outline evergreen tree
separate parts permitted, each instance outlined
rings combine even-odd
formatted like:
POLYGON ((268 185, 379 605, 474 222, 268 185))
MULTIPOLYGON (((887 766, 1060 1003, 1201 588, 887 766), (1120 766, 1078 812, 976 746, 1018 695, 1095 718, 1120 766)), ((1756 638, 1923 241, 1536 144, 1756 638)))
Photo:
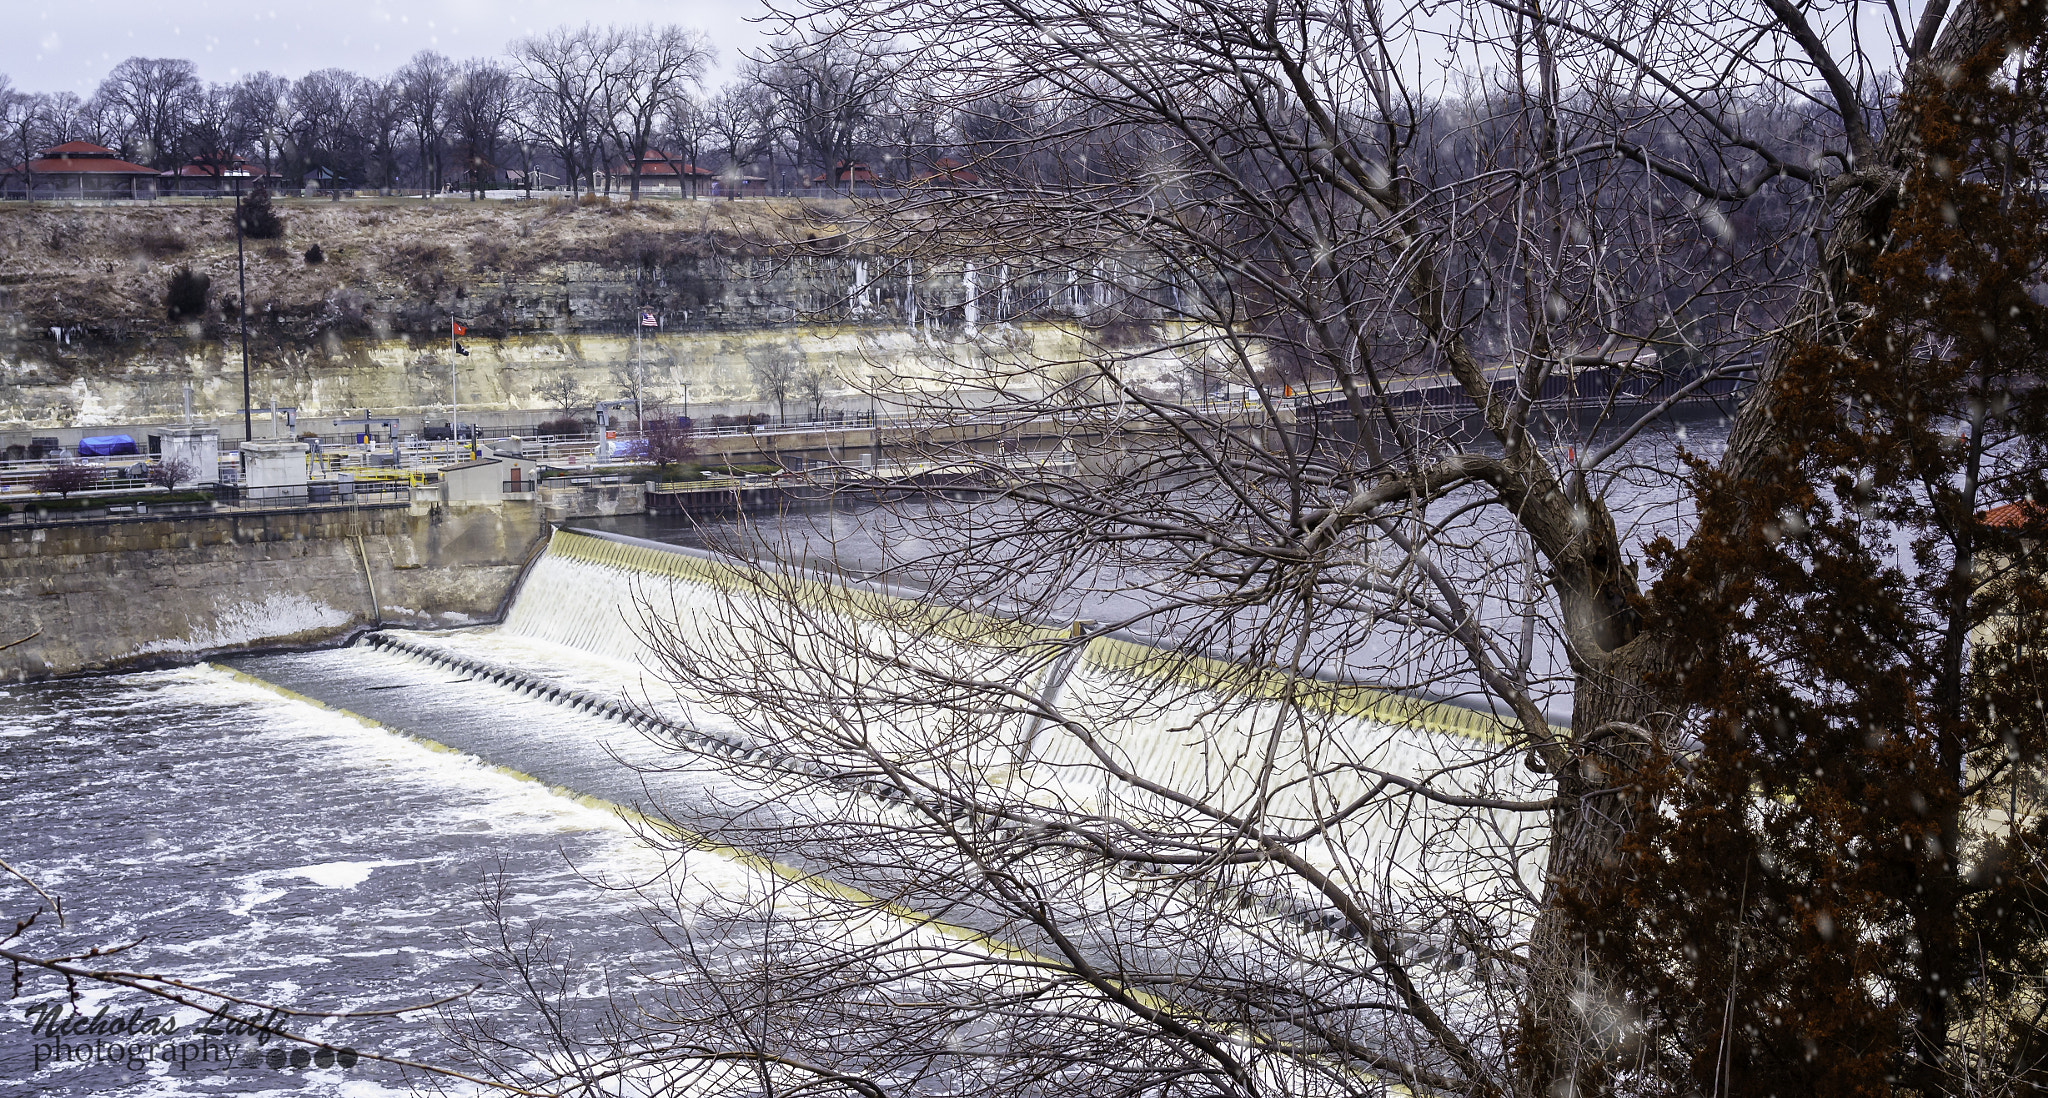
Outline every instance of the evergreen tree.
POLYGON ((242 202, 240 214, 242 231, 245 236, 251 239, 279 239, 285 235, 285 222, 274 211, 268 186, 259 184, 242 202))
POLYGON ((1806 346, 1774 384, 1784 441, 1754 481, 1738 482, 1696 465, 1701 532, 1681 549, 1664 542, 1651 607, 1679 638, 1668 677, 1693 742, 1618 780, 1667 810, 1645 814, 1611 878, 1576 897, 1587 952, 1631 986, 1587 989, 1590 1002, 1603 1002, 1651 1094, 1842 1095, 2018 1092, 2047 1082, 2036 982, 2048 944, 2042 859, 2048 840, 2041 818, 2023 811, 2048 738, 2041 706, 2048 670, 2040 548, 2048 534, 2048 394, 2040 388, 2048 326, 2040 291, 2048 247, 2048 211, 2035 174, 2048 159, 2040 8, 2008 5, 2008 33, 1954 72, 1921 74, 1901 106, 1919 125, 1919 150, 1866 277, 1846 281, 1845 316, 1860 317, 1850 342, 1806 346))

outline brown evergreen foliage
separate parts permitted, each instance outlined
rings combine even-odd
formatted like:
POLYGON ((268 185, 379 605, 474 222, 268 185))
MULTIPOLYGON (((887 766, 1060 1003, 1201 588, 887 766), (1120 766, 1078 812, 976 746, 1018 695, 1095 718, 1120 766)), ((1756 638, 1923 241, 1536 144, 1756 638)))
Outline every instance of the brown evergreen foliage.
POLYGON ((1920 125, 1918 164, 1907 173, 1881 254, 1848 289, 1861 320, 1849 345, 1808 345, 1775 382, 1782 441, 1756 479, 1738 483, 1703 462, 1695 465, 1701 533, 1681 548, 1663 542, 1652 603, 1677 640, 1669 684, 1694 742, 1651 757, 1632 780, 1666 811, 1644 814, 1612 877, 1578 893, 1576 910, 1589 952, 1631 984, 1617 992, 1645 1092, 1839 1095, 2025 1092, 2044 1081, 2039 974, 2048 937, 2041 817, 2012 818, 2048 743, 2041 698, 2048 665, 2040 550, 2048 524, 2048 393, 2040 387, 2048 330, 2041 278, 2048 259, 2048 210, 2035 171, 2048 161, 2048 61, 2039 6, 2008 7, 2011 32, 1959 70, 1922 79, 1901 105, 1920 125))
POLYGON ((259 184, 246 199, 242 201, 239 215, 243 234, 250 239, 279 239, 284 237, 286 229, 285 222, 274 210, 268 188, 259 184))
POLYGON ((196 273, 188 267, 180 266, 170 275, 165 294, 165 309, 169 321, 180 321, 204 315, 207 310, 207 298, 210 288, 210 277, 203 273, 196 273))

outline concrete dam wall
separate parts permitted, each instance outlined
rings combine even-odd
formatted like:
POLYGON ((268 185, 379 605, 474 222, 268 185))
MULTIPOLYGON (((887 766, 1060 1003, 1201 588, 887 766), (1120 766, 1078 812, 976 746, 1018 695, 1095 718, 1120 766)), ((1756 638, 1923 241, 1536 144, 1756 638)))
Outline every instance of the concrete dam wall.
MULTIPOLYGON (((1331 806, 1370 802, 1378 771, 1425 777, 1450 794, 1524 796, 1532 786, 1492 714, 1351 685, 1296 681, 1298 704, 1282 703, 1272 676, 1181 655, 1140 640, 948 612, 905 595, 794 572, 761 572, 696 550, 564 528, 535 561, 501 626, 426 637, 380 633, 393 648, 430 655, 462 655, 470 672, 525 683, 531 677, 503 659, 554 662, 554 651, 595 658, 620 676, 596 697, 641 699, 669 723, 738 750, 776 752, 780 746, 742 731, 729 719, 733 701, 702 698, 672 673, 677 664, 728 669, 728 684, 776 696, 827 734, 809 742, 861 743, 842 754, 849 773, 869 773, 870 752, 937 789, 1005 790, 1027 803, 1065 805, 1078 811, 1166 818, 1178 811, 1158 790, 1210 804, 1260 804, 1268 824, 1285 833, 1314 834, 1331 806), (1005 706, 972 689, 948 697, 957 683, 983 683, 1051 701, 1063 719, 1043 720, 1027 705, 1005 706)), ((1511 813, 1446 812, 1396 799, 1351 816, 1302 850, 1329 867, 1401 855, 1424 888, 1476 888, 1508 867, 1530 880, 1540 879, 1540 822, 1511 813)))
POLYGON ((159 662, 183 662, 210 654, 265 646, 326 643, 378 622, 419 626, 467 625, 493 618, 546 531, 534 502, 498 504, 396 505, 171 516, 5 528, 0 534, 0 644, 19 642, 0 651, 0 680, 21 681, 159 662))

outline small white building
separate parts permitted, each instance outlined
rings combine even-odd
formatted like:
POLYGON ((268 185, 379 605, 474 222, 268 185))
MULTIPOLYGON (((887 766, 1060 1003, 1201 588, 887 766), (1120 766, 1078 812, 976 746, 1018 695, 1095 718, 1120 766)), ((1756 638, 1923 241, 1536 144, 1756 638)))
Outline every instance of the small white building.
POLYGON ((538 463, 534 459, 498 451, 489 456, 442 468, 441 472, 443 501, 471 501, 494 502, 506 499, 532 499, 537 486, 538 463))
POLYGON ((178 471, 174 487, 193 485, 213 485, 219 483, 219 431, 211 427, 171 427, 152 433, 150 449, 163 469, 178 471))
POLYGON ((309 491, 308 455, 309 447, 305 442, 282 440, 248 440, 241 443, 243 485, 246 498, 306 497, 309 491))

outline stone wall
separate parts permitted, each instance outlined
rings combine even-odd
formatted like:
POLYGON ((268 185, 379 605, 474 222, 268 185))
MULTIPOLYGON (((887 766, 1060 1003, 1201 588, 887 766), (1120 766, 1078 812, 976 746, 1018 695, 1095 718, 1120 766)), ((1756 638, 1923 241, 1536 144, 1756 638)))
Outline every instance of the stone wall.
POLYGON ((648 511, 647 486, 643 483, 592 485, 541 489, 538 494, 547 522, 558 523, 575 518, 643 514, 648 511))
POLYGON ((19 681, 129 666, 181 662, 224 651, 335 640, 368 625, 452 626, 492 620, 547 531, 535 502, 496 504, 394 505, 158 517, 0 528, 0 643, 21 642, 0 651, 0 680, 19 681))

